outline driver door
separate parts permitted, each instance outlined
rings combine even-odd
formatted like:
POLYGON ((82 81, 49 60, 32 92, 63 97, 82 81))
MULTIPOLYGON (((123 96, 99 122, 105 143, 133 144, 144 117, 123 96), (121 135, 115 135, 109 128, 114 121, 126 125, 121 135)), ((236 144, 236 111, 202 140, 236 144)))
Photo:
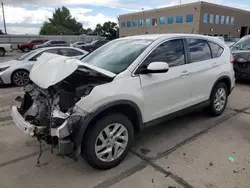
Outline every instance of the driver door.
POLYGON ((144 99, 144 118, 145 122, 147 122, 164 116, 174 112, 178 111, 191 105, 192 101, 188 78, 189 76, 189 64, 186 64, 186 57, 184 48, 184 44, 182 39, 173 39, 175 40, 170 40, 163 43, 153 50, 139 68, 146 68, 150 63, 155 62, 167 62, 170 68, 167 73, 155 73, 141 74, 139 75, 141 82, 142 91, 144 99))

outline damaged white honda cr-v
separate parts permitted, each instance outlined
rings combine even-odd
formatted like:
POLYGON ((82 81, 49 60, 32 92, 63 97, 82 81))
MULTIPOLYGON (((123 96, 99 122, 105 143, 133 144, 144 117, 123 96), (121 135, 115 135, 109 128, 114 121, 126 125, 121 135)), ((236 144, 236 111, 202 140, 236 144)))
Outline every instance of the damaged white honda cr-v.
POLYGON ((12 116, 17 126, 26 133, 45 141, 58 149, 60 155, 67 156, 77 159, 79 154, 83 154, 89 164, 96 168, 107 169, 118 165, 126 156, 132 145, 135 132, 139 132, 144 128, 163 121, 199 107, 207 107, 214 116, 222 114, 226 106, 228 96, 234 86, 234 73, 229 48, 221 41, 212 37, 198 35, 178 34, 170 35, 152 35, 121 38, 110 42, 90 54, 81 61, 71 58, 56 55, 52 58, 47 53, 40 57, 30 73, 31 84, 24 88, 25 96, 17 98, 21 102, 20 106, 12 106, 12 116))

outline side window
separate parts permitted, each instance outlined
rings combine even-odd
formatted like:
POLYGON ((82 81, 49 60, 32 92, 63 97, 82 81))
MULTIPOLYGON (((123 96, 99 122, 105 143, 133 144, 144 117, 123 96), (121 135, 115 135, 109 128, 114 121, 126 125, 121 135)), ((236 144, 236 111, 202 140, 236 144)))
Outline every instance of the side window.
POLYGON ((212 58, 210 49, 207 42, 205 40, 199 39, 187 39, 187 44, 189 49, 190 55, 191 64, 192 63, 207 60, 212 58))
POLYGON ((59 53, 58 49, 50 49, 45 51, 42 53, 47 53, 45 52, 50 53, 59 54, 59 53))
POLYGON ((57 41, 50 41, 50 44, 57 44, 57 41))
POLYGON ((37 61, 37 57, 38 59, 42 54, 47 52, 48 53, 60 54, 58 53, 58 49, 48 49, 50 50, 46 50, 42 52, 41 52, 33 57, 33 58, 30 59, 30 61, 37 61))
POLYGON ((64 48, 66 49, 62 48, 61 50, 60 48, 61 54, 62 55, 70 57, 83 55, 83 53, 79 51, 72 49, 68 49, 64 48))
POLYGON ((159 61, 162 62, 167 62, 169 65, 169 67, 184 65, 185 63, 184 47, 182 39, 175 39, 177 40, 173 40, 165 42, 157 47, 147 58, 143 64, 143 66, 148 66, 150 63, 159 61))
POLYGON ((222 47, 212 42, 208 42, 209 46, 210 46, 213 58, 215 58, 220 57, 224 50, 222 47))

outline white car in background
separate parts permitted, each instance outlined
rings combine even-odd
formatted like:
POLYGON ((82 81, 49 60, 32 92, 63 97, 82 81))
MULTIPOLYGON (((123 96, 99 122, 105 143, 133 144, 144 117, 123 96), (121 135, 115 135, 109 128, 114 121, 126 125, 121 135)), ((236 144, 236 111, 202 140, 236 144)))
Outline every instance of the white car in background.
POLYGON ((81 46, 86 44, 87 43, 83 41, 80 41, 76 42, 72 44, 69 45, 72 47, 76 47, 77 48, 81 47, 81 46))
POLYGON ((57 54, 64 56, 71 57, 75 57, 79 59, 87 55, 89 53, 86 51, 82 50, 78 48, 68 47, 46 47, 48 48, 43 48, 35 50, 23 55, 20 57, 14 60, 7 61, 2 63, 0 63, 0 84, 13 84, 17 86, 24 86, 28 84, 30 80, 29 77, 29 73, 31 69, 36 62, 39 57, 44 53, 48 53, 57 54))
POLYGON ((11 52, 12 50, 12 44, 0 44, 0 56, 4 56, 6 52, 11 52))

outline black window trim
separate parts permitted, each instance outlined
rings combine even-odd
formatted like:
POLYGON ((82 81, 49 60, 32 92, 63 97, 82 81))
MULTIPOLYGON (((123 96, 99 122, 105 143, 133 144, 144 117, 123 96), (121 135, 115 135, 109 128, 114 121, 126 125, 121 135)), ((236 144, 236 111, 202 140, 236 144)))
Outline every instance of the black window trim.
MULTIPOLYGON (((184 49, 185 60, 184 64, 188 64, 187 51, 187 46, 185 46, 185 41, 184 43, 185 37, 172 37, 174 38, 169 38, 162 41, 154 46, 147 54, 140 62, 135 68, 132 73, 132 77, 137 76, 139 76, 138 72, 137 74, 138 71, 141 67, 144 62, 151 53, 158 47, 162 44, 169 41, 174 40, 178 40, 178 39, 182 40, 184 49)), ((151 45, 150 43, 149 47, 151 45)))

